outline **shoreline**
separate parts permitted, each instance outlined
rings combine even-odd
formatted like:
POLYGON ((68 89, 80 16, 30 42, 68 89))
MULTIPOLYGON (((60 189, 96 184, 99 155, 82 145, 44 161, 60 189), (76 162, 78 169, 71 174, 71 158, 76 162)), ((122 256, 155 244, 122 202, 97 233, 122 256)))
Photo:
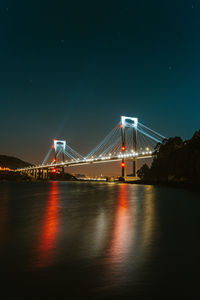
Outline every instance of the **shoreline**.
POLYGON ((179 188, 192 188, 199 189, 200 187, 200 183, 191 182, 185 181, 164 181, 146 180, 139 180, 137 181, 130 182, 126 182, 124 183, 135 184, 147 185, 160 186, 170 187, 179 188))
POLYGON ((163 182, 142 180, 132 181, 115 181, 113 182, 96 180, 57 180, 59 179, 39 180, 21 179, 22 178, 15 180, 17 179, 14 178, 10 179, 0 179, 0 183, 11 182, 49 182, 53 181, 64 182, 80 182, 95 183, 99 182, 110 183, 114 183, 121 184, 119 183, 132 184, 147 185, 158 186, 169 187, 187 189, 200 189, 200 184, 198 183, 178 182, 163 182))

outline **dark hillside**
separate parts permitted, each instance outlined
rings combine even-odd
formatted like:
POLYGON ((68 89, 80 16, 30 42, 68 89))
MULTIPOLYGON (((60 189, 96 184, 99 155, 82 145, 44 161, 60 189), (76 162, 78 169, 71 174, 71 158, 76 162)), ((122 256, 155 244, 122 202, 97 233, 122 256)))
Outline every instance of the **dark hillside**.
POLYGON ((162 183, 180 183, 192 185, 200 185, 200 130, 195 132, 191 139, 183 141, 180 137, 175 137, 167 139, 162 144, 158 144, 155 150, 154 154, 154 158, 151 167, 148 167, 145 163, 138 172, 138 176, 142 179, 147 182, 162 183))
POLYGON ((5 167, 7 168, 14 169, 26 167, 31 165, 30 163, 26 162, 23 161, 15 157, 3 155, 0 155, 0 167, 4 168, 5 167))

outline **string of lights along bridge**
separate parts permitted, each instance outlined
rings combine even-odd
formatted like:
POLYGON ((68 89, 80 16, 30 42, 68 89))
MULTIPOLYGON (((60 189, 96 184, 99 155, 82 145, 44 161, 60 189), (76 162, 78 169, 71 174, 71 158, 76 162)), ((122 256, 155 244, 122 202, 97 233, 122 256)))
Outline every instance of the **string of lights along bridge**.
POLYGON ((34 166, 18 169, 18 171, 27 173, 37 178, 42 174, 42 178, 46 179, 48 176, 48 172, 56 172, 60 167, 64 173, 64 167, 85 165, 88 164, 103 163, 117 161, 121 161, 121 175, 124 179, 126 176, 126 161, 133 161, 132 169, 133 178, 137 176, 137 159, 143 159, 152 157, 153 152, 157 143, 162 143, 167 138, 139 122, 137 118, 122 116, 120 121, 95 148, 85 156, 83 156, 68 145, 65 140, 59 140, 55 139, 44 159, 41 165, 34 166))

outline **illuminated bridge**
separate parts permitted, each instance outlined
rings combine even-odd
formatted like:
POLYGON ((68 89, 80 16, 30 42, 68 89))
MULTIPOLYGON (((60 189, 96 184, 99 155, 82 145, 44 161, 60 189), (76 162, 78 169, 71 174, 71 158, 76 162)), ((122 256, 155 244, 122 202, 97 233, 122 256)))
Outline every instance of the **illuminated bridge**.
POLYGON ((100 143, 89 153, 85 156, 83 156, 69 146, 65 140, 54 140, 50 148, 43 161, 40 165, 18 169, 15 171, 25 172, 37 178, 48 179, 48 172, 57 172, 57 169, 61 168, 64 173, 64 167, 77 166, 91 164, 104 163, 116 161, 121 161, 122 177, 126 178, 126 161, 133 161, 133 177, 137 177, 137 159, 143 159, 152 157, 156 145, 162 142, 167 138, 139 122, 137 118, 122 116, 120 123, 116 125, 100 143))

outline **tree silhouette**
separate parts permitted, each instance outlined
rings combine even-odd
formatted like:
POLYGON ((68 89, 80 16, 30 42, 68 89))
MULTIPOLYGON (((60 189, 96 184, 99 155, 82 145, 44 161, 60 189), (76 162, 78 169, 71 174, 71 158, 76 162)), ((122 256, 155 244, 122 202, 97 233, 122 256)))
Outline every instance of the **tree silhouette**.
POLYGON ((200 183, 200 130, 196 131, 191 139, 184 141, 179 137, 175 137, 164 140, 162 144, 158 143, 153 154, 154 156, 153 161, 150 169, 146 164, 142 166, 140 170, 138 170, 138 176, 146 180, 152 180, 157 182, 176 181, 182 181, 200 183))

